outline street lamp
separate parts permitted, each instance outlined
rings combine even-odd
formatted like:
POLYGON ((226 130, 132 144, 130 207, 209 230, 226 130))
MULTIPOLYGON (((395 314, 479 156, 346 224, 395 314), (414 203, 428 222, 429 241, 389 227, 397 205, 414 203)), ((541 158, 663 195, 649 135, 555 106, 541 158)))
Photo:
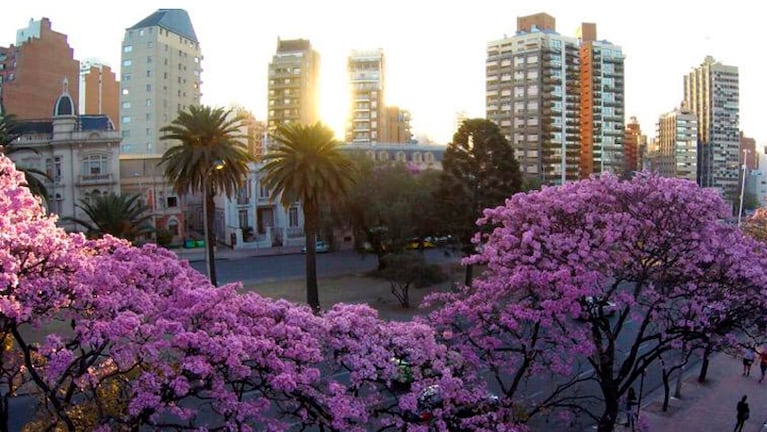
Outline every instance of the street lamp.
POLYGON ((744 194, 746 178, 747 163, 747 157, 749 152, 748 148, 743 150, 744 156, 743 162, 742 169, 743 167, 742 181, 740 195, 740 200, 738 216, 738 227, 742 226, 741 225, 741 220, 743 208, 744 194))
POLYGON ((215 171, 223 169, 225 165, 223 161, 219 160, 215 160, 212 164, 206 171, 203 177, 203 218, 205 243, 205 257, 207 277, 214 286, 217 286, 217 282, 212 268, 213 260, 211 256, 213 252, 213 246, 211 240, 212 234, 209 229, 208 224, 208 199, 212 192, 210 189, 209 176, 215 171))

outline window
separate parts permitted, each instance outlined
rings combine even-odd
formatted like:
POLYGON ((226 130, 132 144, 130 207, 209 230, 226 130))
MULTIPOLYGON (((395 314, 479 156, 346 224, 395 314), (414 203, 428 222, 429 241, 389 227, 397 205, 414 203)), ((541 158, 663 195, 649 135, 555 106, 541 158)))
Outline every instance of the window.
POLYGON ((125 138, 129 137, 130 135, 130 130, 124 129, 121 132, 122 137, 125 138))
POLYGON ((292 227, 298 227, 298 208, 294 206, 295 207, 290 207, 289 212, 289 226, 292 227))
POLYGON ((124 67, 128 67, 132 66, 132 61, 131 59, 127 59, 123 61, 122 66, 124 67))
POLYGON ((91 175, 95 175, 106 174, 108 171, 108 159, 106 155, 91 155, 84 158, 82 162, 82 175, 87 176, 91 175))
POLYGON ((152 48, 153 44, 152 45, 152 41, 148 41, 147 44, 147 48, 152 48))
POLYGON ((147 84, 146 86, 146 90, 147 92, 151 92, 151 84, 147 84))
POLYGON ((123 51, 124 53, 128 53, 132 52, 132 45, 126 45, 123 47, 123 51))
POLYGON ((150 121, 151 119, 151 115, 150 113, 146 113, 145 115, 145 119, 146 121, 150 121))
POLYGON ((147 107, 151 107, 152 106, 152 102, 151 98, 147 98, 145 103, 147 107))
POLYGON ((131 123, 131 117, 129 116, 122 116, 121 121, 122 124, 126 124, 131 123))
POLYGON ((122 89, 122 94, 124 95, 128 95, 129 93, 129 89, 125 88, 122 89))
POLYGON ((127 81, 131 80, 131 75, 129 74, 123 74, 122 79, 123 81, 127 81))
POLYGON ((131 103, 126 101, 127 102, 122 102, 122 105, 121 105, 123 109, 127 109, 131 108, 131 103))
POLYGON ((147 70, 146 73, 146 77, 151 77, 152 73, 151 75, 151 70, 147 70))
POLYGON ((170 196, 166 198, 167 208, 174 208, 178 206, 178 201, 177 197, 173 196, 170 196))

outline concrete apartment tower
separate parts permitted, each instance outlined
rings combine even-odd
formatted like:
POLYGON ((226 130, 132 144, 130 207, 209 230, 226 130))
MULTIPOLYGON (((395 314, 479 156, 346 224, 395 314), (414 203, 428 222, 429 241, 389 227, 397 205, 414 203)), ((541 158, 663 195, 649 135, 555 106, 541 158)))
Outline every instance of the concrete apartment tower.
POLYGON ((51 108, 61 93, 61 84, 65 77, 69 84, 69 91, 75 103, 78 104, 79 90, 79 62, 74 59, 74 52, 68 43, 66 35, 53 31, 48 17, 38 21, 30 20, 28 27, 17 31, 16 44, 9 47, 0 47, 0 97, 7 113, 15 115, 19 120, 34 119, 47 119, 51 117, 51 108))
POLYGON ((697 181, 698 145, 698 125, 696 115, 688 110, 678 109, 660 116, 657 125, 657 154, 653 169, 661 175, 667 177, 681 178, 693 181, 697 181))
POLYGON ((79 113, 88 115, 103 114, 108 116, 117 127, 119 124, 119 111, 120 87, 115 74, 109 66, 95 60, 87 60, 80 63, 79 102, 79 113))
POLYGON ((346 131, 346 142, 354 144, 374 144, 385 141, 383 135, 385 116, 385 68, 384 55, 381 49, 367 51, 355 50, 350 53, 348 60, 348 70, 350 87, 351 105, 346 131))
POLYGON ((155 228, 171 230, 177 241, 184 236, 184 219, 180 199, 165 180, 158 162, 166 150, 177 143, 161 140, 161 128, 171 123, 183 109, 200 104, 201 90, 202 55, 199 42, 188 14, 184 9, 160 9, 125 30, 121 49, 120 112, 119 122, 122 135, 120 166, 123 191, 141 194, 151 211, 155 228))
POLYGON ((698 167, 697 182, 704 187, 710 187, 718 189, 728 201, 733 201, 739 190, 740 147, 739 114, 739 74, 737 66, 728 66, 716 61, 711 56, 707 56, 701 65, 689 72, 684 78, 684 95, 683 108, 696 114, 698 125, 698 167))
POLYGON ((579 179, 593 172, 609 171, 623 173, 623 66, 621 49, 607 42, 596 40, 596 25, 584 23, 578 37, 563 36, 557 32, 555 18, 544 13, 517 18, 517 31, 515 35, 488 43, 486 66, 486 117, 495 122, 512 145, 524 176, 537 179, 547 184, 558 184, 579 179), (588 62, 586 69, 582 69, 582 59, 588 62), (610 131, 603 124, 609 122, 610 131))
POLYGON ((144 155, 154 157, 160 157, 173 143, 160 140, 160 129, 174 120, 178 112, 200 103, 201 50, 194 29, 186 11, 181 9, 160 9, 126 30, 122 46, 120 116, 120 127, 123 134, 122 155, 144 155))
POLYGON ((406 144, 411 143, 413 139, 410 125, 411 115, 409 111, 395 106, 386 106, 384 109, 384 116, 382 120, 382 125, 378 125, 381 132, 380 136, 381 138, 380 142, 385 143, 393 143, 406 144))
POLYGON ((595 23, 583 23, 579 29, 580 49, 580 90, 581 178, 587 178, 591 175, 606 172, 621 174, 626 170, 624 143, 625 116, 624 109, 624 58, 621 47, 604 40, 597 40, 597 29, 595 23))
POLYGON ((319 78, 320 56, 318 52, 312 49, 310 41, 302 39, 288 40, 277 40, 277 50, 269 65, 268 104, 268 112, 267 127, 271 132, 281 124, 291 122, 299 122, 305 124, 312 124, 320 120, 319 113, 319 78))

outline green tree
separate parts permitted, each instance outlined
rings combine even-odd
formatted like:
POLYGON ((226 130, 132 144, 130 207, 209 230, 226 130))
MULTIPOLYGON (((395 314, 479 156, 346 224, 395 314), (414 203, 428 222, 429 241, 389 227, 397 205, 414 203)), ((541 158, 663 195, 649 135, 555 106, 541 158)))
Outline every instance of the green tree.
MULTIPOLYGON (((6 115, 0 114, 0 154, 4 154, 9 157, 13 154, 25 151, 35 153, 39 153, 34 149, 18 145, 15 141, 21 134, 14 116, 10 114, 6 115)), ((34 195, 39 197, 47 203, 48 195, 43 179, 51 181, 47 174, 37 169, 24 167, 16 167, 25 175, 26 185, 34 195)))
POLYGON ((213 225, 214 219, 214 196, 221 191, 231 198, 246 178, 249 170, 248 163, 254 160, 248 151, 245 142, 246 137, 240 133, 241 127, 240 119, 227 109, 192 105, 185 111, 181 111, 171 124, 160 129, 164 134, 161 139, 178 141, 180 145, 174 145, 163 154, 160 164, 164 167, 164 176, 173 186, 175 191, 180 194, 199 192, 203 194, 204 205, 206 209, 206 230, 207 236, 205 240, 211 283, 217 285, 215 266, 213 225))
MULTIPOLYGON (((494 123, 484 119, 471 119, 465 121, 454 135, 444 154, 442 162, 443 169, 439 188, 435 194, 441 216, 444 230, 452 234, 460 243, 463 254, 467 256, 476 252, 471 239, 478 230, 476 222, 485 208, 495 207, 503 204, 505 199, 520 191, 522 186, 521 174, 511 146, 494 123)), ((465 282, 469 286, 472 278, 472 266, 467 264, 465 282)))
POLYGON ((89 220, 76 218, 65 218, 86 228, 88 237, 101 237, 107 234, 133 242, 152 232, 153 228, 149 222, 151 215, 147 212, 148 208, 141 202, 138 195, 119 195, 112 193, 106 195, 95 194, 87 198, 80 200, 76 207, 80 209, 88 216, 89 220))
POLYGON ((333 131, 318 121, 311 125, 292 123, 280 125, 273 136, 277 146, 270 148, 264 159, 264 183, 274 197, 280 196, 281 202, 286 208, 298 201, 303 207, 306 250, 306 277, 307 303, 317 312, 320 308, 317 284, 315 243, 320 221, 320 209, 347 194, 354 180, 353 165, 350 159, 340 151, 339 144, 335 139, 333 131))

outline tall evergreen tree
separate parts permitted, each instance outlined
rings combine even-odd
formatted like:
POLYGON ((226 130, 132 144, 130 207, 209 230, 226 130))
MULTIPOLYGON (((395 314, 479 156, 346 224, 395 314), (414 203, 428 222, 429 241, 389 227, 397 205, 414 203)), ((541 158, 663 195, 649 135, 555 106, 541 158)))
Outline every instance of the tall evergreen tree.
MULTIPOLYGON (((442 162, 443 168, 440 185, 436 193, 444 230, 452 234, 460 243, 463 254, 467 256, 476 252, 471 240, 478 230, 476 222, 484 209, 502 205, 507 198, 521 190, 522 184, 521 174, 511 146, 494 123, 484 119, 466 119, 453 137, 444 154, 442 162)), ((465 283, 470 285, 472 277, 472 266, 467 264, 465 283)))

